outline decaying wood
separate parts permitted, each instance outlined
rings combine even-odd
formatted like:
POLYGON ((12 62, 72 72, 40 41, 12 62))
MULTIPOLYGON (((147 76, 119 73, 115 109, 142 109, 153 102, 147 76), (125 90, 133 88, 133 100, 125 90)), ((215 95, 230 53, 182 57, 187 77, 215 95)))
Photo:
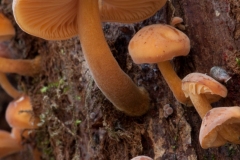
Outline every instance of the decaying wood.
MULTIPOLYGON (((240 2, 236 0, 173 0, 152 17, 140 23, 126 25, 117 23, 104 23, 103 28, 108 43, 116 59, 121 67, 133 80, 137 84, 146 88, 151 98, 151 108, 146 115, 139 117, 129 117, 120 112, 115 110, 111 103, 105 98, 95 84, 88 69, 87 65, 82 55, 80 43, 77 37, 64 41, 44 41, 30 36, 24 33, 15 24, 18 34, 12 42, 12 47, 17 51, 25 50, 22 58, 30 58, 37 54, 44 55, 42 63, 44 73, 33 80, 28 78, 22 78, 21 84, 25 83, 24 87, 31 96, 35 110, 35 114, 42 116, 42 126, 36 132, 37 146, 42 152, 42 159, 49 159, 53 157, 59 160, 79 159, 122 160, 127 160, 137 155, 146 155, 158 160, 174 160, 198 160, 211 159, 222 160, 239 159, 240 155, 239 145, 226 144, 222 147, 204 150, 199 146, 198 137, 201 120, 193 107, 187 107, 177 102, 165 82, 155 64, 147 64, 137 65, 132 62, 127 50, 128 43, 132 36, 140 29, 145 26, 158 23, 169 23, 173 15, 183 17, 185 32, 191 40, 191 50, 188 56, 175 58, 173 64, 178 74, 182 78, 192 72, 209 73, 211 67, 220 66, 228 71, 232 78, 226 85, 229 92, 227 97, 213 104, 214 107, 240 105, 239 95, 240 85, 240 61, 238 64, 238 57, 240 60, 240 2), (168 103, 174 110, 172 115, 165 117, 163 107, 168 103), (47 87, 47 91, 41 92, 42 87, 47 87)), ((9 0, 1 0, 1 11, 13 19, 9 0)))

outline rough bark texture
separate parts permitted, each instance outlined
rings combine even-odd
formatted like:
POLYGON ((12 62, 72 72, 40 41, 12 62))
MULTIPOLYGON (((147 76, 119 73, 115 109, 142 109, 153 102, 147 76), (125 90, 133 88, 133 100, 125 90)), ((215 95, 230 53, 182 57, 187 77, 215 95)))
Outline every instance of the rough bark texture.
MULTIPOLYGON (((240 106, 239 94, 240 86, 240 62, 235 60, 240 57, 240 2, 236 0, 173 0, 152 17, 140 23, 127 25, 115 23, 105 23, 103 29, 109 45, 120 66, 133 80, 137 85, 145 87, 149 92, 151 99, 151 107, 148 113, 140 117, 129 117, 118 111, 111 104, 102 94, 95 84, 88 69, 87 65, 82 55, 80 43, 77 37, 64 41, 45 41, 28 35, 23 32, 14 24, 18 34, 10 43, 14 53, 24 53, 17 58, 33 58, 37 53, 44 57, 42 63, 43 70, 42 74, 34 78, 24 77, 18 77, 19 87, 31 96, 36 115, 41 115, 42 125, 36 132, 35 141, 26 141, 25 145, 37 146, 42 153, 42 158, 48 160, 54 157, 58 160, 81 159, 86 160, 91 159, 110 160, 127 160, 137 155, 147 155, 157 160, 165 159, 190 160, 214 159, 218 160, 239 159, 240 155, 239 145, 227 144, 221 147, 203 150, 199 144, 198 137, 201 120, 193 107, 186 107, 176 101, 156 66, 147 64, 139 65, 134 64, 128 54, 127 45, 132 36, 141 28, 150 24, 163 23, 168 23, 173 15, 183 17, 185 28, 184 32, 188 35, 191 41, 191 50, 188 56, 175 58, 173 63, 178 74, 181 78, 192 72, 209 73, 210 68, 214 66, 220 66, 226 69, 232 76, 231 81, 225 84, 228 89, 228 96, 213 105, 214 107, 227 106, 240 106), (169 117, 165 118, 163 108, 165 104, 170 104, 174 111, 169 117)), ((11 0, 2 0, 0 10, 14 21, 11 10, 11 0)), ((24 157, 24 153, 19 156, 24 157)))

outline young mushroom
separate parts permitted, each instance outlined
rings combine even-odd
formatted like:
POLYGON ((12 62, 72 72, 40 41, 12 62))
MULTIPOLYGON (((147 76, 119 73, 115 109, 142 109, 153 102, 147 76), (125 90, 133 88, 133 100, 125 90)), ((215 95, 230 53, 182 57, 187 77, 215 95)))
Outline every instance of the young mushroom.
POLYGON ((222 107, 214 108, 207 112, 202 121, 201 127, 200 129, 199 140, 202 147, 202 148, 206 149, 212 147, 218 147, 223 145, 227 142, 230 142, 236 144, 240 144, 240 126, 239 128, 240 122, 240 107, 238 106, 234 106, 232 107, 222 107))
POLYGON ((30 99, 28 96, 24 95, 10 103, 9 104, 6 111, 6 119, 10 127, 20 129, 34 129, 38 127, 37 124, 39 123, 39 119, 38 117, 34 117, 31 104, 30 99))
POLYGON ((21 144, 13 137, 12 137, 11 133, 10 133, 6 131, 0 130, 0 158, 2 158, 6 156, 14 153, 17 152, 21 151, 23 148, 21 144))
POLYGON ((149 97, 147 92, 144 88, 136 86, 126 73, 122 71, 111 52, 103 34, 101 21, 108 20, 118 22, 130 23, 140 21, 151 16, 165 4, 166 0, 131 0, 127 1, 93 0, 67 0, 61 1, 45 0, 47 1, 39 0, 13 0, 13 10, 16 21, 21 28, 28 33, 42 38, 54 40, 67 39, 78 34, 80 40, 84 56, 89 67, 89 69, 98 87, 103 93, 113 104, 117 109, 131 116, 139 116, 144 114, 148 110, 150 103, 149 97), (43 4, 40 7, 39 3, 43 4))
POLYGON ((157 63, 158 67, 162 74, 168 85, 172 91, 176 99, 181 103, 187 105, 191 105, 191 102, 189 98, 186 98, 181 88, 181 80, 176 73, 173 68, 170 62, 174 57, 181 56, 185 56, 189 53, 190 49, 190 42, 188 37, 184 33, 169 25, 163 24, 156 24, 147 26, 138 31, 131 40, 128 47, 129 53, 135 63, 139 64, 144 63, 157 63))
POLYGON ((191 73, 184 77, 182 81, 182 89, 185 95, 185 96, 190 98, 194 106, 201 118, 203 118, 208 111, 212 108, 210 104, 211 103, 218 101, 221 97, 226 97, 227 95, 227 91, 226 87, 221 84, 209 76, 199 73, 191 73))

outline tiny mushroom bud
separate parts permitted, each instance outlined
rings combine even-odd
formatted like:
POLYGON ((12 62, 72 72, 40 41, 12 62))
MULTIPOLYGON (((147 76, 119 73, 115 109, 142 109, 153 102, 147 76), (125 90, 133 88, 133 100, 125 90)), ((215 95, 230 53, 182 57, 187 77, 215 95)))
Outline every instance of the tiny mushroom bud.
POLYGON ((34 117, 31 104, 30 99, 28 96, 24 95, 10 103, 9 104, 6 111, 6 119, 9 125, 14 128, 21 129, 33 129, 38 127, 37 124, 39 123, 39 119, 38 117, 34 117))
POLYGON ((211 68, 210 71, 210 76, 211 76, 215 79, 220 82, 224 82, 226 83, 233 77, 229 76, 229 75, 226 70, 225 70, 222 68, 218 66, 215 66, 211 68))
POLYGON ((189 53, 190 49, 190 42, 188 37, 184 33, 169 25, 161 24, 156 24, 147 26, 138 31, 131 40, 129 44, 128 48, 130 55, 135 63, 139 64, 144 63, 157 63, 158 67, 177 100, 181 103, 187 105, 191 105, 191 102, 189 98, 186 98, 181 88, 181 80, 176 73, 173 68, 170 62, 174 57, 179 56, 185 56, 189 53))
POLYGON ((0 158, 2 158, 8 155, 18 152, 22 150, 22 147, 20 143, 13 137, 12 137, 11 133, 8 133, 10 132, 0 130, 0 158))
POLYGON ((170 23, 170 25, 177 28, 181 30, 185 30, 185 26, 181 24, 183 21, 183 19, 179 17, 173 17, 170 23))
POLYGON ((226 87, 221 84, 209 76, 199 73, 192 73, 183 78, 182 83, 182 89, 185 95, 185 96, 190 98, 194 106, 201 118, 203 118, 208 111, 212 108, 210 104, 211 103, 218 101, 221 97, 226 97, 227 95, 227 91, 226 87))
POLYGON ((240 122, 240 107, 236 106, 232 106, 234 107, 222 107, 214 108, 207 112, 203 119, 200 130, 199 139, 202 148, 206 149, 212 147, 218 147, 223 145, 227 142, 230 142, 236 144, 240 144, 240 126, 239 128, 240 122))
POLYGON ((109 21, 130 23, 140 21, 151 16, 165 4, 167 0, 131 0, 127 1, 95 0, 67 0, 63 1, 49 0, 13 0, 13 11, 15 19, 18 24, 25 32, 45 39, 54 40, 67 39, 78 34, 80 40, 84 56, 94 79, 97 85, 103 93, 114 105, 118 109, 131 116, 139 116, 144 114, 148 110, 150 103, 149 97, 147 91, 143 88, 136 86, 126 73, 122 71, 112 54, 103 34, 101 21, 109 21), (55 11, 61 10, 61 12, 57 12, 55 11))

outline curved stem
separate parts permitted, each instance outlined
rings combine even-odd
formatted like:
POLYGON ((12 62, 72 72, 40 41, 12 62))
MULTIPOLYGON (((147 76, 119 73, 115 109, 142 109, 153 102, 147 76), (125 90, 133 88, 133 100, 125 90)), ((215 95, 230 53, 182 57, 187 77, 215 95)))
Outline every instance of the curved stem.
POLYGON ((158 67, 161 72, 161 73, 175 97, 179 102, 185 105, 192 105, 191 100, 188 98, 186 98, 182 90, 182 82, 181 80, 176 73, 173 68, 170 62, 171 61, 163 61, 165 62, 160 62, 158 63, 158 67))
POLYGON ((40 73, 41 69, 40 62, 41 57, 39 56, 38 56, 32 60, 18 59, 9 59, 1 57, 0 58, 0 72, 7 73, 16 73, 20 75, 28 76, 32 76, 37 74, 40 73))
POLYGON ((200 95, 198 94, 194 95, 196 94, 189 93, 189 96, 194 106, 201 118, 201 119, 205 116, 208 111, 212 109, 212 107, 205 96, 206 95, 200 94, 200 95))
POLYGON ((14 99, 16 99, 22 95, 22 93, 15 89, 9 81, 5 73, 0 72, 0 84, 7 94, 9 95, 14 99))
POLYGON ((87 62, 92 75, 96 83, 99 88, 103 93, 114 105, 118 109, 124 112, 129 115, 134 116, 139 116, 145 113, 148 109, 150 104, 148 94, 143 88, 138 88, 128 76, 122 71, 117 62, 113 56, 105 39, 103 32, 99 13, 98 2, 97 0, 78 0, 78 31, 81 44, 84 56, 87 62))

